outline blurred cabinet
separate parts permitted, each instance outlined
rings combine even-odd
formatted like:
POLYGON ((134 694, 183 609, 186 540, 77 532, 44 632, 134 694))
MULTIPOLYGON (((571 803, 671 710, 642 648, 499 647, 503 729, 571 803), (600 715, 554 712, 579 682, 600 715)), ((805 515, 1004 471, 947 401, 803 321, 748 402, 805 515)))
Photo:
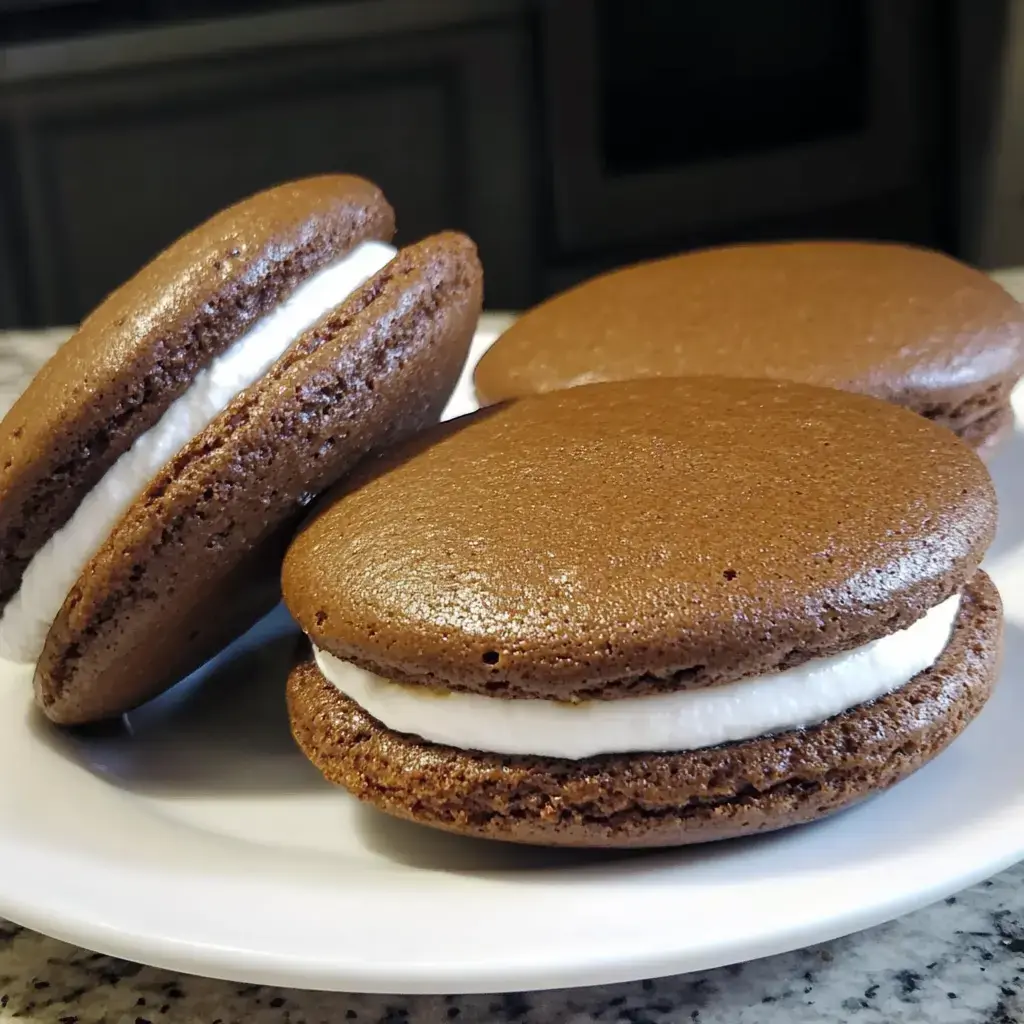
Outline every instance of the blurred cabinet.
POLYGON ((979 262, 1024 252, 1020 169, 1023 165, 1024 6, 1001 0, 715 0, 336 0, 316 6, 272 0, 0 0, 0 325, 72 322, 169 241, 227 203, 288 178, 325 171, 350 171, 377 180, 396 208, 402 242, 451 226, 475 237, 486 267, 486 302, 491 308, 520 307, 607 267, 697 246, 782 237, 871 237, 930 245, 979 262))
POLYGON ((207 26, 188 25, 143 32, 36 47, 36 60, 21 62, 26 74, 0 88, 0 145, 9 147, 8 175, 0 177, 0 320, 40 323, 73 322, 168 242, 224 205, 273 183, 325 171, 351 171, 371 178, 382 187, 396 209, 401 242, 450 226, 468 231, 477 241, 488 271, 488 303, 494 307, 526 304, 533 293, 532 181, 533 145, 530 127, 530 33, 518 5, 505 3, 395 5, 386 1, 352 15, 345 7, 314 10, 309 18, 274 15, 207 26), (12 214, 26 243, 14 253, 12 214))
POLYGON ((22 306, 23 287, 21 283, 20 269, 22 254, 14 238, 12 209, 9 204, 13 191, 10 187, 10 170, 12 163, 8 139, 0 132, 0 327, 25 322, 27 315, 22 306))

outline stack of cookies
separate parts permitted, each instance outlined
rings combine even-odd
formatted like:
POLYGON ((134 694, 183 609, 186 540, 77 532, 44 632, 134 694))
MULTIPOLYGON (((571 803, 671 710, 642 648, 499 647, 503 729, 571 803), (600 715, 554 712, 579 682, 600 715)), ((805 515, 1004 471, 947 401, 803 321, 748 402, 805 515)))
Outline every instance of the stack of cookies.
POLYGON ((75 726, 119 715, 174 684, 269 610, 281 596, 307 638, 283 690, 297 743, 328 779, 387 813, 451 832, 526 843, 608 847, 680 845, 810 822, 896 784, 950 744, 986 704, 999 668, 1002 616, 998 593, 979 566, 996 529, 996 495, 982 459, 1012 426, 1009 394, 1024 371, 1024 314, 990 279, 944 256, 898 246, 840 243, 744 246, 690 254, 599 277, 524 314, 475 368, 483 410, 436 426, 465 361, 481 306, 482 272, 470 239, 447 232, 395 251, 393 212, 376 186, 357 178, 329 175, 275 188, 228 209, 170 247, 89 316, 0 424, 0 655, 33 665, 37 704, 53 723, 75 726))
POLYGON ((326 777, 392 814, 456 832, 515 841, 584 846, 665 846, 732 836, 812 820, 894 784, 942 750, 981 709, 993 686, 999 659, 1001 615, 998 593, 978 566, 996 526, 995 498, 985 466, 954 434, 908 411, 862 396, 790 383, 708 377, 597 384, 509 403, 440 428, 364 465, 303 529, 285 557, 283 596, 314 648, 288 681, 294 735, 326 777))

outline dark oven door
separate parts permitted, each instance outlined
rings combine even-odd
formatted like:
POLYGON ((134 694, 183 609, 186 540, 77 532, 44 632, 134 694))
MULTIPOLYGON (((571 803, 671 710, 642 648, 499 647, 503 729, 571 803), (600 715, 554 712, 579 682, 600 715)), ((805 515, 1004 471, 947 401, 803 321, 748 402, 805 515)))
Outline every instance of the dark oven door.
POLYGON ((941 31, 937 5, 926 0, 773 0, 728 0, 688 3, 669 0, 551 0, 543 5, 544 71, 551 163, 555 248, 564 261, 584 260, 601 251, 609 254, 781 234, 877 234, 941 245, 940 199, 941 31))

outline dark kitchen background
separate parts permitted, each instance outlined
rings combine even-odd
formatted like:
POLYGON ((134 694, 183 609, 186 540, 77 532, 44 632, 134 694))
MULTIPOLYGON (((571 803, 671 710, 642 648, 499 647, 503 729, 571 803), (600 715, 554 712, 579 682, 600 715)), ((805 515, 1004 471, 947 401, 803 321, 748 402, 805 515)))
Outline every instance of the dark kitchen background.
POLYGON ((985 267, 1024 262, 1024 5, 1016 0, 362 0, 305 6, 283 0, 0 0, 0 327, 71 323, 175 236, 238 197, 285 179, 334 169, 361 173, 379 182, 397 209, 402 240, 447 226, 465 229, 479 242, 487 270, 487 303, 492 308, 520 307, 608 266, 652 255, 731 240, 819 236, 900 239, 941 248, 985 267))

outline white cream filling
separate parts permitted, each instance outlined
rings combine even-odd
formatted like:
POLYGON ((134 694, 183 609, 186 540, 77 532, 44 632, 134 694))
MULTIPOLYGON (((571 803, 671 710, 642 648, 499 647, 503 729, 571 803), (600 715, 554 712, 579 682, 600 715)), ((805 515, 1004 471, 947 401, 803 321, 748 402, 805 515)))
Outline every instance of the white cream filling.
POLYGON ((612 753, 688 751, 814 725, 901 687, 936 662, 948 643, 961 600, 957 594, 935 607, 908 628, 839 654, 813 660, 795 668, 721 686, 649 696, 575 704, 541 699, 503 699, 461 692, 439 692, 397 684, 360 669, 324 651, 315 648, 316 663, 328 681, 391 731, 416 735, 436 744, 508 755, 526 755, 573 759, 612 753))
POLYGON ((69 521, 46 542, 29 563, 18 591, 0 616, 0 656, 12 661, 34 663, 41 654, 47 634, 66 597, 87 562, 93 556, 126 510, 167 462, 216 418, 238 394, 262 377, 295 340, 393 259, 397 250, 379 241, 366 241, 313 275, 198 374, 190 386, 165 412, 158 422, 134 442, 83 500, 69 521))

